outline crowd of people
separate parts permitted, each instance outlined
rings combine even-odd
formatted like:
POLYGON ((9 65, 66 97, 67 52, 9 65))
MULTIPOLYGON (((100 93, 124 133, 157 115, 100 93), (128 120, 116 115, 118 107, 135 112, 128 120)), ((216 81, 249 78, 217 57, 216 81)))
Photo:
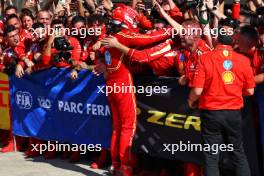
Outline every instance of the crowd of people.
MULTIPOLYGON (((139 75, 179 77, 179 85, 193 87, 193 79, 200 56, 214 49, 220 41, 229 45, 237 52, 247 57, 251 64, 255 77, 255 84, 264 83, 264 2, 260 0, 250 0, 244 3, 237 0, 228 4, 223 1, 211 0, 178 1, 168 0, 154 0, 147 2, 140 0, 124 3, 115 3, 110 0, 92 1, 93 0, 58 1, 44 7, 40 6, 38 0, 26 0, 23 9, 19 12, 17 7, 10 5, 5 8, 0 25, 0 71, 9 75, 14 74, 19 78, 37 71, 54 67, 71 69, 71 79, 77 79, 79 71, 83 69, 91 70, 97 75, 104 74, 107 86, 133 86, 133 75, 139 75), (227 29, 228 35, 222 34, 220 29, 227 29)), ((125 176, 133 175, 133 168, 137 167, 136 162, 137 158, 131 156, 130 150, 136 127, 136 109, 135 94, 131 92, 117 94, 113 93, 108 96, 113 120, 113 131, 110 151, 112 160, 111 172, 116 176, 119 172, 125 176)), ((29 157, 41 156, 37 151, 32 151, 31 144, 45 143, 45 141, 33 138, 23 138, 17 136, 17 149, 24 152, 29 157)), ((184 163, 184 175, 203 175, 200 167, 190 163, 184 163)), ((1 152, 7 152, 13 149, 14 145, 11 132, 0 131, 2 134, 6 133, 4 146, 1 152)), ((104 149, 96 162, 92 164, 92 168, 102 168, 106 162, 108 150, 104 149)), ((81 158, 78 152, 66 152, 62 154, 62 158, 70 157, 72 161, 77 161, 81 158)), ((55 151, 45 153, 44 157, 48 159, 58 155, 55 151)), ((226 75, 225 81, 232 82, 232 75, 226 75)), ((160 171, 160 175, 174 175, 168 172, 160 171)), ((157 172, 148 175, 158 175, 157 172)))

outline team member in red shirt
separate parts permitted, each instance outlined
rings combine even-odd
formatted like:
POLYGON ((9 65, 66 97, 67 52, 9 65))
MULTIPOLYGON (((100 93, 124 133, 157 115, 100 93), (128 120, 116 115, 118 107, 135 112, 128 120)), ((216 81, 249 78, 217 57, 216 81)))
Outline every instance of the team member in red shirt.
MULTIPOLYGON (((233 43, 232 38, 234 36, 229 34, 223 35, 219 32, 218 44, 214 50, 201 56, 198 64, 193 83, 193 88, 191 91, 188 101, 191 108, 195 107, 196 102, 199 98, 199 109, 201 109, 201 118, 202 122, 201 127, 202 143, 212 146, 216 144, 220 145, 222 138, 226 144, 233 145, 229 150, 232 152, 232 160, 235 167, 235 172, 237 176, 250 176, 250 169, 244 152, 242 138, 242 134, 241 130, 242 126, 241 112, 240 110, 243 106, 243 95, 253 95, 255 84, 252 68, 250 66, 250 60, 244 56, 233 51, 232 47, 233 43)), ((218 164, 219 158, 219 152, 215 154, 213 151, 204 151, 205 161, 205 176, 220 176, 218 164)), ((227 30, 231 27, 224 26, 219 28, 227 30)))
MULTIPOLYGON (((4 29, 4 37, 9 47, 4 50, 1 56, 0 61, 0 71, 9 74, 13 74, 19 62, 19 61, 18 57, 14 51, 14 49, 18 44, 20 40, 19 31, 16 27, 11 25, 7 25, 4 29)), ((11 128, 9 131, 9 136, 5 142, 1 151, 4 152, 9 152, 14 150, 14 144, 12 130, 11 128)), ((17 145, 16 146, 18 151, 19 151, 23 150, 22 145, 26 142, 26 138, 24 138, 16 136, 17 145)))
MULTIPOLYGON (((76 38, 71 36, 67 36, 63 34, 64 28, 62 21, 58 20, 54 20, 52 23, 51 28, 54 30, 51 30, 49 38, 44 47, 44 52, 43 50, 42 58, 38 64, 32 68, 34 71, 47 68, 54 66, 60 68, 72 68, 76 66, 80 59, 81 53, 81 46, 79 42, 76 38), (70 57, 68 60, 62 57, 59 57, 57 61, 53 58, 58 57, 61 51, 58 51, 53 47, 54 41, 56 37, 60 37, 64 37, 69 43, 72 48, 72 50, 66 51, 70 53, 70 57), (56 36, 55 32, 57 28, 58 34, 58 36, 56 36)), ((75 79, 78 75, 76 71, 76 70, 73 69, 71 74, 71 78, 75 79)))

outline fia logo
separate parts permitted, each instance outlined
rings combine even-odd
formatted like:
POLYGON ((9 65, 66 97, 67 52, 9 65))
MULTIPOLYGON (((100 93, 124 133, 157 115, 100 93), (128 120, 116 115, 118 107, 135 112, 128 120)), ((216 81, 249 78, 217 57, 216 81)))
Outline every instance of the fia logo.
POLYGON ((43 97, 38 97, 37 99, 40 107, 44 108, 45 109, 51 109, 52 105, 51 101, 50 100, 43 97))
POLYGON ((32 108, 33 100, 32 96, 29 92, 25 92, 19 91, 17 93, 16 91, 15 99, 17 106, 21 109, 30 109, 32 108))

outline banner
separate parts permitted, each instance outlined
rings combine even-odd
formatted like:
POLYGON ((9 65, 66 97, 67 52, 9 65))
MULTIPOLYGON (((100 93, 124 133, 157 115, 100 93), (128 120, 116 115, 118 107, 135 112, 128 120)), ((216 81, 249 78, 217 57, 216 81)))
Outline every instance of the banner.
POLYGON ((10 116, 9 99, 9 87, 8 76, 6 74, 0 73, 0 115, 0 129, 2 129, 6 130, 10 129, 10 116))
POLYGON ((111 128, 111 124, 110 110, 108 105, 106 96, 98 91, 99 90, 98 86, 106 85, 103 77, 98 77, 87 71, 83 71, 79 73, 79 78, 75 80, 70 80, 70 71, 66 69, 58 69, 54 68, 52 69, 38 72, 28 76, 24 76, 21 80, 13 76, 10 79, 10 89, 11 97, 12 117, 13 133, 17 135, 34 137, 45 140, 50 140, 78 144, 101 144, 102 147, 109 148, 112 130, 111 128))
MULTIPOLYGON (((188 87, 179 86, 177 78, 162 78, 140 77, 135 80, 136 85, 146 87, 150 85, 159 87, 163 86, 167 86, 167 93, 155 93, 155 92, 144 94, 137 94, 138 110, 138 116, 137 129, 133 145, 133 151, 139 153, 144 153, 151 156, 173 160, 177 160, 194 163, 201 165, 203 165, 204 159, 201 151, 191 151, 184 147, 185 151, 169 151, 168 148, 171 149, 173 144, 175 150, 181 144, 182 144, 190 148, 200 144, 201 144, 200 127, 201 121, 199 111, 188 108, 187 99, 190 91, 188 87)), ((244 146, 251 170, 253 176, 260 176, 259 163, 259 154, 257 150, 256 135, 253 119, 252 104, 251 98, 245 98, 245 107, 242 111, 243 124, 244 146)), ((235 170, 230 163, 229 152, 222 152, 221 156, 220 165, 225 172, 223 175, 227 176, 236 175, 231 172, 235 170)))
MULTIPOLYGON (((261 137, 262 149, 261 147, 262 153, 262 157, 264 160, 264 107, 263 109, 264 105, 264 84, 260 84, 262 85, 257 86, 257 95, 259 107, 258 110, 259 108, 259 116, 260 114, 259 120, 261 137)), ((263 167, 262 165, 263 172, 264 174, 264 161, 263 163, 263 167)))

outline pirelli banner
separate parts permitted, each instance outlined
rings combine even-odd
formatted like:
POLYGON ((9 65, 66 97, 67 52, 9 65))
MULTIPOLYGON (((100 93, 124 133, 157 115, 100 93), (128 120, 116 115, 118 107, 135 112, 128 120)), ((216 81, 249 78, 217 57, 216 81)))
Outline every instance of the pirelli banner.
MULTIPOLYGON (((140 77, 135 79, 135 84, 139 87, 149 87, 152 91, 147 92, 144 94, 137 94, 138 112, 137 130, 133 145, 133 151, 137 153, 143 153, 147 155, 173 160, 177 160, 194 163, 202 165, 204 161, 201 150, 216 152, 224 151, 220 158, 226 158, 221 160, 221 167, 224 167, 227 173, 233 173, 229 170, 233 170, 229 161, 229 149, 228 147, 220 149, 220 145, 208 146, 201 146, 200 128, 201 122, 198 109, 194 110, 188 108, 187 100, 190 89, 186 87, 179 86, 177 78, 144 78, 140 77), (165 89, 164 85, 168 91, 158 91, 165 89)), ((244 146, 250 165, 253 175, 259 175, 259 162, 257 148, 255 128, 253 122, 252 101, 249 99, 245 99, 245 107, 243 110, 243 120, 244 146)))
POLYGON ((6 130, 10 129, 10 116, 9 99, 9 87, 8 76, 6 74, 0 73, 0 129, 2 129, 6 130))

